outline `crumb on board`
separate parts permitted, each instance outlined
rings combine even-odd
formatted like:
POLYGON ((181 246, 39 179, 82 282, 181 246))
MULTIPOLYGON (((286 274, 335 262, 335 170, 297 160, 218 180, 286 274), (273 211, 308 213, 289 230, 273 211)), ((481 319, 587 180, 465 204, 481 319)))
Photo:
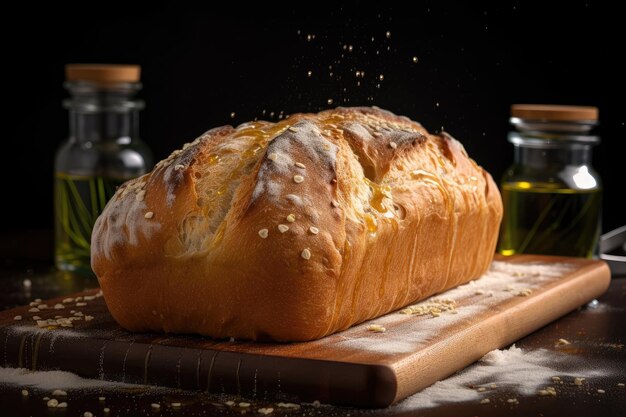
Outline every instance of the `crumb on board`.
POLYGON ((444 299, 434 299, 434 300, 413 305, 400 310, 400 314, 421 316, 426 315, 430 315, 433 317, 439 317, 442 313, 447 312, 454 314, 456 310, 456 301, 452 299, 446 298, 444 299))

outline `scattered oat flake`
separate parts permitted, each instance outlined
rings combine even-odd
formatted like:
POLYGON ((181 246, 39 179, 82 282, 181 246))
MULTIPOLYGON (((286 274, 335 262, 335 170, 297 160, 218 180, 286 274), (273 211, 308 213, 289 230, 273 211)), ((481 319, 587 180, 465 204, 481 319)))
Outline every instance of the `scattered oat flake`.
POLYGON ((87 305, 87 303, 83 302, 77 302, 76 305, 78 307, 82 307, 87 305))
POLYGON ((67 402, 62 402, 58 403, 58 404, 56 408, 67 408, 68 405, 67 402))
POLYGON ((536 393, 540 396, 551 396, 556 397, 557 395, 557 393, 554 387, 549 387, 540 390, 536 393))
POLYGON ((266 239, 267 238, 269 234, 269 230, 267 228, 263 228, 258 231, 259 236, 264 239, 266 239))
POLYGON ((597 389, 597 392, 600 394, 605 394, 605 390, 601 389, 597 389))
POLYGON ((479 387, 478 390, 479 392, 483 392, 487 390, 486 389, 485 387, 479 387))
POLYGON ((176 164, 178 165, 175 165, 174 169, 176 170, 180 170, 185 169, 185 165, 180 164, 176 164))
POLYGON ((84 320, 86 321, 90 321, 94 319, 94 316, 86 315, 85 317, 84 315, 84 320))
POLYGON ((301 252, 301 257, 306 260, 309 260, 311 258, 311 254, 310 249, 306 248, 301 252))
POLYGON ((47 402, 47 407, 52 408, 56 408, 58 405, 58 400, 54 399, 49 399, 47 402))
POLYGON ((557 382, 561 381, 561 378, 557 376, 553 376, 551 379, 555 382, 557 382))
POLYGON ((233 401, 226 401, 225 404, 229 406, 234 406, 235 404, 235 402, 233 401))
POLYGON ((291 125, 288 129, 289 131, 294 132, 298 132, 298 129, 292 126, 291 125))
POLYGON ((392 141, 392 142, 389 143, 389 146, 393 149, 397 149, 397 143, 392 141))
POLYGON ((286 218, 287 221, 292 223, 295 222, 296 218, 295 214, 289 214, 286 218))
POLYGON ((568 345, 572 344, 567 340, 562 338, 556 342, 556 346, 561 346, 568 345))
POLYGON ((63 390, 57 389, 52 392, 52 396, 67 396, 67 392, 63 390))
POLYGON ((152 219, 154 215, 155 214, 151 211, 145 213, 144 218, 148 219, 152 219))
POLYGON ((22 316, 20 315, 16 315, 18 316, 14 316, 14 320, 18 321, 21 320, 22 320, 22 316))
POLYGON ((102 396, 101 396, 98 398, 100 402, 101 400, 102 402, 106 400, 106 397, 102 396))
POLYGON ((625 387, 626 385, 626 384, 622 383, 617 383, 617 386, 620 387, 625 387))
POLYGON ((250 406, 251 404, 247 402, 240 402, 238 405, 239 407, 246 408, 250 406))
POLYGON ((110 412, 110 408, 106 407, 104 409, 103 407, 103 412, 108 414, 110 412))
POLYGON ((486 398, 484 400, 483 398, 480 402, 480 404, 488 404, 490 403, 490 399, 486 398))
POLYGON ((304 177, 301 175, 294 175, 293 180, 296 183, 302 183, 304 181, 304 177))
POLYGON ((152 409, 160 409, 161 407, 162 406, 158 403, 152 403, 151 406, 152 409))
POLYGON ((306 168, 304 164, 299 162, 296 162, 295 165, 296 167, 304 169, 306 168))
POLYGON ((23 389, 21 392, 22 396, 26 397, 29 396, 29 391, 27 389, 23 389))
POLYGON ((175 408, 180 408, 182 404, 179 402, 173 402, 172 401, 171 406, 175 408))
POLYGON ((266 415, 270 414, 275 410, 272 408, 261 408, 257 411, 261 414, 266 415))
POLYGON ((284 224, 279 224, 278 227, 278 229, 280 233, 284 233, 288 231, 290 227, 284 224))
POLYGON ((515 398, 509 398, 508 400, 507 398, 507 403, 516 404, 514 403, 519 403, 519 401, 515 398))
POLYGON ((372 324, 367 327, 367 329, 368 331, 376 333, 381 333, 386 331, 386 328, 380 325, 374 324, 372 324))
POLYGON ((28 312, 39 312, 41 311, 37 308, 36 307, 29 309, 28 312))
POLYGON ((288 403, 280 402, 276 405, 279 407, 284 408, 295 409, 299 409, 301 405, 293 403, 288 403))
POLYGON ((86 411, 85 413, 84 411, 83 417, 95 417, 92 415, 94 414, 88 411, 86 411))
POLYGON ((59 303, 57 303, 56 305, 55 303, 54 309, 60 310, 58 309, 65 309, 65 306, 63 304, 59 303))
POLYGON ((42 320, 40 316, 36 316, 36 315, 31 318, 36 321, 41 320, 42 320))
POLYGON ((312 225, 309 229, 309 230, 312 234, 317 235, 319 233, 319 229, 317 227, 313 226, 312 225))

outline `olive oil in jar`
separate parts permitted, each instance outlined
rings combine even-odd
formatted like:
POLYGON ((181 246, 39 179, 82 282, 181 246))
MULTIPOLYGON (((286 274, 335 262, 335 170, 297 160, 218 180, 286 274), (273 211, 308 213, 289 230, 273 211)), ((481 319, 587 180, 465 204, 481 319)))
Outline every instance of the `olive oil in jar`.
POLYGON ((513 163, 503 176, 501 185, 504 213, 497 250, 503 255, 530 254, 583 257, 590 258, 597 254, 601 225, 602 194, 601 179, 591 166, 592 156, 592 147, 599 143, 599 138, 590 133, 597 123, 598 109, 593 107, 543 105, 513 105, 511 111, 511 122, 517 130, 509 133, 509 140, 513 145, 514 154, 513 163))
POLYGON ((98 176, 78 176, 57 172, 55 176, 54 191, 55 217, 55 260, 57 265, 62 265, 63 269, 84 273, 90 273, 90 244, 93 225, 118 186, 122 184, 124 180, 115 179, 98 176))
POLYGON ((602 192, 599 188, 588 190, 573 189, 550 183, 533 183, 521 181, 514 183, 505 183, 502 187, 502 195, 504 206, 504 211, 499 248, 500 253, 507 255, 526 253, 584 257, 592 257, 599 239, 602 192))

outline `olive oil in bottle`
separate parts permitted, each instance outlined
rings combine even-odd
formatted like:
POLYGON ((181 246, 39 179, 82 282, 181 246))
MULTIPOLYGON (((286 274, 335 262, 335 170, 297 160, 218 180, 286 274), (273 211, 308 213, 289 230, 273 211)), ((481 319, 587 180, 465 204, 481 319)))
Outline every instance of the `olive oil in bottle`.
POLYGON ((522 253, 544 254, 592 258, 599 239, 602 195, 599 188, 588 190, 578 190, 547 183, 531 183, 522 181, 515 183, 505 183, 502 187, 502 195, 504 206, 504 214, 499 249, 502 254, 507 255, 522 253))
POLYGON ((120 184, 127 180, 143 174, 152 167, 152 157, 148 147, 138 138, 138 114, 144 103, 133 98, 140 88, 139 77, 140 67, 131 65, 107 65, 74 64, 66 66, 67 81, 65 85, 72 97, 63 102, 70 115, 70 136, 57 150, 55 161, 54 193, 55 265, 59 270, 77 272, 91 276, 90 253, 91 233, 96 220, 120 184))
POLYGON ((517 129, 508 135, 514 150, 514 162, 504 175, 501 184, 504 213, 497 250, 503 255, 532 254, 583 257, 590 258, 597 254, 601 225, 602 191, 600 178, 591 165, 591 148, 599 142, 599 138, 590 134, 597 121, 598 112, 596 107, 536 105, 513 105, 511 113, 511 122, 517 129))

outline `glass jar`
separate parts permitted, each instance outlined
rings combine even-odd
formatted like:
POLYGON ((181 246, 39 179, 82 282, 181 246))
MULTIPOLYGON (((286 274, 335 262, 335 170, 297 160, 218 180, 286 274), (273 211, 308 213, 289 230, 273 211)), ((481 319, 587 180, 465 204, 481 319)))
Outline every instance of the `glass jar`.
POLYGON ((55 244, 55 264, 59 270, 91 274, 90 259, 90 245, 92 228, 96 219, 119 185, 127 180, 146 173, 152 167, 153 158, 149 148, 138 138, 138 113, 145 105, 134 97, 141 87, 139 81, 140 67, 132 65, 104 65, 74 64, 66 66, 66 87, 72 97, 64 101, 64 105, 69 111, 69 138, 60 145, 56 154, 54 180, 55 244))
POLYGON ((591 165, 592 147, 600 142, 600 138, 590 134, 598 119, 598 110, 594 107, 537 105, 513 105, 510 122, 517 129, 508 135, 514 149, 514 162, 502 177, 501 188, 504 207, 504 215, 501 227, 498 251, 505 255, 524 253, 581 257, 589 258, 597 255, 601 224, 602 191, 600 178, 591 165))

